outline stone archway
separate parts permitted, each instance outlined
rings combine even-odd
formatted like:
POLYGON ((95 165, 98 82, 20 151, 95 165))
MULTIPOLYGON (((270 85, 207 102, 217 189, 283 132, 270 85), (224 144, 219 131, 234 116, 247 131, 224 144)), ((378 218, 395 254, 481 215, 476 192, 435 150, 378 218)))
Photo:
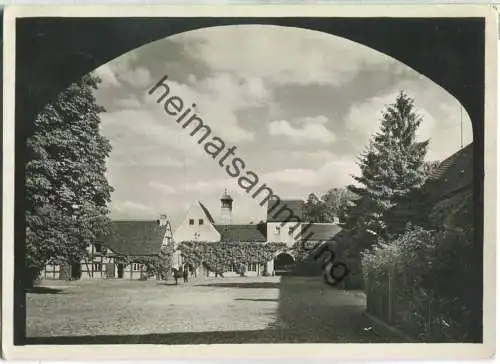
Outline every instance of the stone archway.
POLYGON ((295 263, 295 259, 294 258, 290 253, 286 252, 279 252, 275 257, 273 262, 274 266, 275 275, 280 275, 288 273, 291 271, 295 263))
MULTIPOLYGON (((410 22, 404 19, 356 18, 320 18, 314 21, 307 18, 237 18, 179 18, 161 19, 108 18, 90 19, 76 18, 66 19, 62 18, 48 22, 42 18, 24 19, 17 22, 16 42, 23 47, 17 47, 16 88, 16 122, 23 126, 16 129, 16 166, 22 166, 28 157, 24 150, 35 115, 53 97, 73 80, 128 51, 149 42, 177 33, 195 28, 242 23, 261 23, 312 28, 347 38, 378 50, 395 58, 424 74, 456 96, 468 111, 474 125, 474 154, 481 162, 484 154, 483 141, 484 93, 480 87, 484 82, 484 40, 480 37, 484 32, 484 19, 414 19, 410 22), (463 43, 456 34, 465 34, 479 41, 463 43), (414 47, 407 47, 408 38, 413 40, 414 47), (99 42, 92 41, 96 34, 100 34, 99 42), (43 54, 44 61, 40 60, 39 54, 43 54), (397 38, 388 36, 397 33, 397 38)), ((25 304, 24 285, 26 280, 23 262, 25 254, 25 243, 15 246, 15 297, 16 317, 23 317, 25 304)), ((477 207, 482 210, 483 163, 476 163, 475 168, 475 192, 477 207)), ((24 212, 21 208, 16 210, 15 227, 16 240, 25 242, 24 212)), ((25 325, 16 325, 15 343, 23 342, 25 325)), ((15 190, 16 204, 25 200, 23 187, 15 190)), ((16 182, 24 181, 24 168, 17 168, 22 172, 16 172, 16 182)), ((482 245, 482 228, 477 228, 477 234, 480 250, 482 245)), ((476 214, 476 226, 482 227, 482 214, 476 214)), ((477 286, 480 294, 483 286, 480 282, 477 286)), ((483 254, 478 254, 481 262, 483 254)))

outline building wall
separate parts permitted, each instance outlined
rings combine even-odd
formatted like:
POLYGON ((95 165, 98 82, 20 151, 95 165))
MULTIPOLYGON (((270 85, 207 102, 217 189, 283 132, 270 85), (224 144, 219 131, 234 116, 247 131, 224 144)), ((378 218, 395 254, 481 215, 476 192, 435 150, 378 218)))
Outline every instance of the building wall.
POLYGON ((178 242, 185 241, 198 241, 215 242, 220 241, 221 235, 210 222, 198 202, 192 205, 181 224, 177 228, 173 234, 174 238, 174 241, 178 242), (202 223, 200 225, 200 219, 202 223))
MULTIPOLYGON (((119 264, 114 262, 114 258, 103 258, 101 262, 101 257, 96 257, 92 260, 86 261, 82 260, 80 263, 81 274, 79 280, 100 279, 119 279, 118 270, 119 264), (113 265, 114 269, 110 270, 110 275, 107 274, 110 267, 108 263, 113 265)), ((123 267, 123 279, 140 279, 142 275, 147 273, 146 267, 144 265, 137 263, 132 263, 123 267)), ((48 264, 41 273, 40 278, 46 280, 56 280, 65 278, 61 271, 61 265, 56 265, 48 264)))
MULTIPOLYGON (((83 258, 80 262, 80 274, 79 278, 73 278, 82 280, 97 279, 108 279, 119 278, 119 266, 123 266, 123 279, 140 279, 143 274, 147 273, 145 264, 133 263, 126 265, 120 263, 115 258, 111 250, 97 244, 93 244, 86 249, 90 257, 83 258)), ((40 278, 45 280, 56 279, 69 279, 71 276, 72 267, 68 266, 62 266, 58 264, 47 264, 45 268, 40 274, 40 278)))
POLYGON ((285 223, 277 222, 267 222, 267 242, 277 242, 286 243, 288 247, 292 247, 296 241, 295 237, 298 236, 302 228, 302 224, 297 227, 296 228, 297 222, 289 222, 285 223))
MULTIPOLYGON (((247 265, 247 268, 245 272, 245 276, 252 277, 260 276, 264 273, 264 268, 262 264, 254 264, 250 265, 247 265)), ((205 266, 202 265, 196 269, 196 278, 211 277, 215 277, 215 273, 207 270, 205 266)), ((230 268, 223 272, 224 277, 238 277, 241 275, 238 273, 236 273, 236 267, 228 267, 230 268)), ((269 271, 270 274, 273 271, 269 271)))

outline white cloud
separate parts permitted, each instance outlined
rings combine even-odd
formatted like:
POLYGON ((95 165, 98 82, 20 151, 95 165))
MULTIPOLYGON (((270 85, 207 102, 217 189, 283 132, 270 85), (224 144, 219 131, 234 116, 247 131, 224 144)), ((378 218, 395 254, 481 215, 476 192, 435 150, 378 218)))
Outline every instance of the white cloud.
POLYGON ((173 41, 184 44, 192 56, 202 60, 212 69, 216 71, 223 71, 258 78, 276 85, 293 83, 300 84, 329 84, 337 86, 347 83, 362 67, 392 63, 393 59, 372 49, 342 38, 325 33, 296 28, 256 25, 243 25, 245 26, 217 27, 183 33, 169 38, 173 41))
POLYGON ((137 53, 133 51, 125 54, 101 66, 94 71, 103 81, 100 87, 121 87, 123 81, 128 82, 128 78, 132 76, 132 78, 141 76, 142 81, 146 76, 144 69, 138 70, 139 74, 136 76, 136 70, 131 69, 131 62, 136 59, 137 53))
POLYGON ((226 189, 229 189, 231 194, 239 195, 241 196, 247 193, 237 184, 238 180, 237 178, 225 177, 227 178, 220 178, 205 180, 200 180, 190 183, 186 183, 183 187, 186 191, 200 193, 200 194, 221 193, 226 189))
MULTIPOLYGON (((379 129, 378 117, 385 105, 394 101, 396 93, 401 89, 408 91, 425 121, 419 132, 422 138, 431 136, 429 159, 448 156, 459 147, 459 109, 455 100, 423 77, 411 83, 403 81, 373 98, 362 100, 364 92, 357 92, 365 84, 349 81, 362 69, 369 68, 367 75, 375 69, 391 81, 399 69, 409 69, 382 54, 344 39, 321 33, 299 29, 265 26, 211 28, 170 37, 165 44, 165 57, 149 58, 154 52, 141 53, 148 45, 115 60, 97 70, 104 79, 102 97, 109 101, 114 95, 120 99, 104 106, 113 111, 103 114, 102 132, 111 139, 113 148, 108 165, 118 200, 112 212, 131 217, 155 216, 148 211, 165 211, 170 215, 184 217, 182 206, 188 201, 201 199, 216 215, 220 208, 219 198, 226 187, 235 198, 234 215, 245 221, 266 211, 237 184, 238 179, 229 177, 203 150, 203 146, 175 121, 176 117, 166 114, 162 104, 156 103, 157 95, 149 96, 146 90, 154 83, 148 70, 141 68, 157 61, 157 66, 172 65, 167 71, 179 82, 168 80, 172 95, 179 95, 184 100, 184 108, 196 103, 194 110, 212 130, 212 136, 218 135, 229 145, 238 145, 238 153, 259 175, 261 183, 265 183, 283 198, 305 197, 307 193, 323 191, 353 183, 349 173, 359 174, 353 145, 362 149, 368 141, 368 136, 379 129), (318 92, 344 92, 344 86, 351 97, 346 106, 351 108, 344 125, 332 124, 344 108, 336 109, 337 100, 327 103, 318 96, 318 92), (169 58, 169 47, 172 40, 182 44, 186 52, 169 58), (289 85, 322 85, 328 87, 282 87, 289 85), (162 190, 169 203, 157 198, 162 190), (145 201, 152 206, 142 205, 136 201, 145 201), (181 169, 188 164, 194 167, 181 169)), ((464 131, 471 125, 464 112, 464 131)))
POLYGON ((103 65, 95 70, 96 75, 100 77, 102 81, 100 85, 101 89, 103 87, 119 87, 120 85, 119 81, 117 79, 113 70, 112 71, 111 63, 108 63, 103 65))
POLYGON ((330 143, 336 140, 334 133, 325 127, 323 119, 320 119, 320 123, 316 123, 316 119, 311 119, 302 127, 295 128, 286 120, 281 120, 273 121, 268 124, 268 128, 270 136, 284 136, 297 143, 310 142, 330 143))
MULTIPOLYGON (((387 105, 394 103, 396 97, 400 90, 404 90, 409 96, 415 100, 415 112, 422 117, 422 122, 417 132, 417 140, 423 140, 430 139, 427 158, 431 160, 445 158, 458 150, 460 146, 460 105, 451 95, 445 92, 438 86, 430 81, 426 82, 418 81, 406 81, 394 86, 392 91, 352 105, 345 119, 346 127, 349 133, 348 137, 359 146, 359 152, 368 144, 369 137, 379 130, 383 111, 387 105)), ((472 125, 466 112, 462 112, 463 122, 464 146, 472 140, 472 125)))
MULTIPOLYGON (((220 137, 227 142, 240 143, 254 140, 254 132, 246 129, 239 125, 237 114, 238 109, 239 110, 264 101, 260 98, 264 95, 254 95, 255 91, 245 91, 245 87, 241 87, 237 81, 227 75, 218 75, 196 84, 196 87, 183 84, 170 80, 165 81, 170 88, 170 94, 178 96, 184 101, 183 110, 190 106, 193 110, 190 114, 196 113, 212 130, 212 134, 220 137), (196 108, 192 108, 192 103, 196 104, 196 108)), ((170 116, 163 111, 162 105, 156 103, 158 97, 154 95, 145 94, 144 99, 145 104, 150 106, 157 110, 161 110, 164 115, 162 117, 173 122, 176 116, 170 116)), ((184 130, 184 134, 189 134, 184 130)))
MULTIPOLYGON (((367 145, 369 137, 380 130, 380 123, 382 119, 382 114, 386 107, 394 102, 398 94, 398 90, 385 95, 372 98, 365 102, 353 105, 350 110, 346 118, 346 126, 349 131, 357 134, 362 137, 364 141, 363 145, 367 145)), ((422 122, 417 132, 417 140, 425 140, 432 136, 435 125, 434 117, 425 109, 417 107, 415 111, 422 118, 422 122)))
POLYGON ((355 163, 354 158, 350 157, 340 157, 333 160, 326 162, 318 169, 296 168, 298 169, 285 169, 263 174, 261 180, 265 182, 273 183, 278 188, 284 185, 292 185, 305 186, 312 189, 316 186, 316 190, 326 187, 326 188, 341 187, 353 183, 351 174, 357 174, 359 169, 355 163))
POLYGON ((142 213, 146 212, 150 210, 150 207, 133 201, 127 200, 123 201, 113 202, 112 207, 111 207, 113 212, 122 214, 127 215, 133 215, 142 213))
POLYGON ((174 194, 177 192, 176 191, 172 186, 162 183, 155 181, 150 181, 147 185, 162 192, 166 194, 174 194))
POLYGON ((134 86, 138 88, 145 88, 149 86, 153 83, 152 78, 150 73, 147 69, 139 67, 134 69, 128 69, 119 75, 118 78, 122 83, 126 83, 130 85, 134 86))
POLYGON ((131 97, 133 96, 125 98, 119 99, 114 102, 114 106, 119 109, 126 109, 141 108, 142 106, 140 102, 134 97, 131 97))
POLYGON ((318 115, 314 116, 311 116, 303 117, 295 119, 296 122, 302 124, 320 124, 322 125, 327 124, 330 122, 329 118, 323 115, 318 115))
MULTIPOLYGON (((306 151, 295 151, 291 152, 291 156, 295 159, 302 158, 306 160, 314 159, 315 160, 322 160, 326 161, 335 159, 337 156, 333 153, 327 150, 319 150, 317 151, 310 152, 306 151)), ((285 154, 290 155, 290 152, 285 154)))
MULTIPOLYGON (((143 145, 155 145, 163 148, 167 151, 173 151, 179 153, 188 159, 197 159, 202 157, 204 151, 189 134, 166 115, 159 106, 158 110, 130 109, 125 109, 120 111, 103 113, 101 117, 103 134, 109 137, 113 140, 113 149, 112 153, 124 154, 128 154, 135 149, 143 145)), ((142 157, 146 160, 150 158, 150 155, 146 154, 142 157)))

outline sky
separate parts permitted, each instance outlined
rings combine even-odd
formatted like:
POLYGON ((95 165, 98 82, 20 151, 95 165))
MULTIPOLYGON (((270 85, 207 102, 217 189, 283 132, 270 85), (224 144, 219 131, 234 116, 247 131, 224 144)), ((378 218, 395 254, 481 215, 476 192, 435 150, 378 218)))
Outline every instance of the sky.
POLYGON ((385 106, 394 102, 396 96, 402 89, 414 100, 417 113, 424 119, 417 133, 420 140, 431 139, 426 160, 441 160, 460 149, 461 133, 460 121, 462 116, 462 135, 464 146, 472 141, 472 127, 469 117, 455 98, 424 76, 391 57, 352 41, 315 31, 275 26, 243 25, 216 27, 182 33, 142 46, 111 61, 95 70, 103 81, 96 93, 97 102, 108 110, 102 114, 102 132, 110 141, 113 149, 108 160, 108 179, 115 190, 112 195, 111 219, 157 219, 160 214, 168 214, 175 228, 181 221, 190 205, 196 201, 204 203, 217 221, 220 216, 220 199, 225 189, 234 197, 232 223, 246 223, 265 220, 266 210, 237 185, 237 179, 229 176, 175 120, 147 92, 166 74, 171 95, 179 95, 186 104, 196 103, 194 110, 228 146, 236 146, 238 157, 283 199, 305 198, 311 192, 320 195, 332 188, 345 186, 353 182, 351 175, 359 172, 355 160, 368 144, 370 136, 379 129, 381 114, 385 106))

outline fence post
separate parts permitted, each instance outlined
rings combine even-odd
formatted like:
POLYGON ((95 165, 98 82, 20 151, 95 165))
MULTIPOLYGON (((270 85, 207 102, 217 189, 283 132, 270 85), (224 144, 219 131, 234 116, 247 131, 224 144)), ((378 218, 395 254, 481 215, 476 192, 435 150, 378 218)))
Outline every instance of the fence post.
POLYGON ((429 301, 427 304, 428 308, 427 311, 428 315, 427 324, 428 322, 428 327, 427 334, 429 338, 432 338, 432 323, 431 308, 431 304, 429 301))
POLYGON ((387 318, 387 322, 392 325, 392 288, 391 286, 392 282, 391 271, 389 268, 387 276, 387 303, 388 307, 387 318))

